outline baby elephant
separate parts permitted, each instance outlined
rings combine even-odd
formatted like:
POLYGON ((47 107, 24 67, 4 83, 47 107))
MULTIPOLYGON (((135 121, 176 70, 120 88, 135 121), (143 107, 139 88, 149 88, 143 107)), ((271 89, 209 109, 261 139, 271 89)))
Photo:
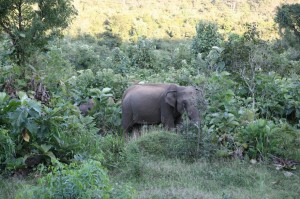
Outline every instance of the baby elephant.
POLYGON ((88 110, 89 112, 94 106, 95 105, 94 102, 93 98, 90 97, 88 101, 88 102, 80 104, 79 109, 80 110, 82 115, 86 116, 88 114, 88 110))
POLYGON ((174 127, 181 122, 181 118, 182 114, 186 111, 188 116, 191 121, 198 124, 199 120, 199 115, 197 107, 197 98, 196 89, 191 86, 181 86, 174 84, 144 84, 140 85, 134 85, 130 87, 124 92, 122 100, 122 127, 123 127, 125 136, 128 137, 127 133, 132 130, 133 126, 137 124, 157 124, 161 123, 169 129, 174 127))

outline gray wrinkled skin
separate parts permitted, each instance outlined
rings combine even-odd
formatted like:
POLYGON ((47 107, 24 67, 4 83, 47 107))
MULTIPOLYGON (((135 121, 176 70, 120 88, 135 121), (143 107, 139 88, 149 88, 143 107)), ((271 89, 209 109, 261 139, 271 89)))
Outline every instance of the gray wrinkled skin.
POLYGON ((191 86, 181 86, 174 84, 144 84, 142 85, 134 85, 130 87, 124 92, 122 102, 122 125, 124 132, 125 136, 127 136, 127 133, 132 130, 135 125, 144 124, 158 124, 162 123, 167 129, 175 128, 177 124, 181 123, 182 119, 182 114, 186 111, 190 120, 195 123, 199 124, 199 114, 196 103, 197 101, 197 97, 195 88, 191 86))
POLYGON ((88 102, 80 104, 79 109, 80 110, 82 115, 86 116, 87 115, 89 110, 91 110, 94 106, 94 102, 92 98, 91 97, 88 101, 88 102))

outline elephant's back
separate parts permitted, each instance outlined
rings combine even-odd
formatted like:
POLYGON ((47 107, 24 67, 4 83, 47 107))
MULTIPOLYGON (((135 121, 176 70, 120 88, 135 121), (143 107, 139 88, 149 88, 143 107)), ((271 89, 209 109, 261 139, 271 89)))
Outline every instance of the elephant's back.
POLYGON ((122 105, 123 111, 128 113, 129 111, 132 116, 132 120, 140 124, 144 123, 151 124, 156 124, 161 122, 160 111, 160 104, 162 96, 166 89, 162 86, 137 85, 135 85, 126 90, 126 91, 123 98, 122 105))
POLYGON ((142 94, 143 93, 147 93, 156 94, 165 92, 165 90, 170 86, 174 84, 138 84, 136 85, 130 86, 130 87, 126 89, 123 95, 123 98, 132 93, 138 93, 142 94))

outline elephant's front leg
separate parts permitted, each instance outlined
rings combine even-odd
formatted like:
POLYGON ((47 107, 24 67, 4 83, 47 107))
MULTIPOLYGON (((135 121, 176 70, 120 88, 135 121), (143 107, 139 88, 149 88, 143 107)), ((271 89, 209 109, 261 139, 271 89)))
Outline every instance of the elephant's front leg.
POLYGON ((161 121, 164 126, 169 130, 174 129, 176 125, 176 124, 175 121, 176 123, 175 114, 176 112, 173 107, 165 103, 162 103, 161 108, 161 121))
POLYGON ((162 118, 162 124, 168 129, 166 130, 171 130, 175 128, 175 123, 174 118, 162 118))
POLYGON ((165 127, 169 130, 174 129, 176 125, 174 115, 173 117, 172 111, 164 111, 161 116, 161 121, 164 126, 165 127))
POLYGON ((175 120, 175 126, 179 125, 177 124, 182 124, 183 121, 182 116, 178 116, 175 120))

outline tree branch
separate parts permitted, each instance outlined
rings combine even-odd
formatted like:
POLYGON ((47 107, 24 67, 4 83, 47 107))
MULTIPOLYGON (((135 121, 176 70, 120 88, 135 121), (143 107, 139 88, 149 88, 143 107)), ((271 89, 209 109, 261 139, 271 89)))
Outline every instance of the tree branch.
POLYGON ((3 21, 0 21, 0 25, 3 29, 11 38, 13 41, 15 38, 15 36, 12 32, 10 28, 7 28, 9 27, 5 25, 3 21))

